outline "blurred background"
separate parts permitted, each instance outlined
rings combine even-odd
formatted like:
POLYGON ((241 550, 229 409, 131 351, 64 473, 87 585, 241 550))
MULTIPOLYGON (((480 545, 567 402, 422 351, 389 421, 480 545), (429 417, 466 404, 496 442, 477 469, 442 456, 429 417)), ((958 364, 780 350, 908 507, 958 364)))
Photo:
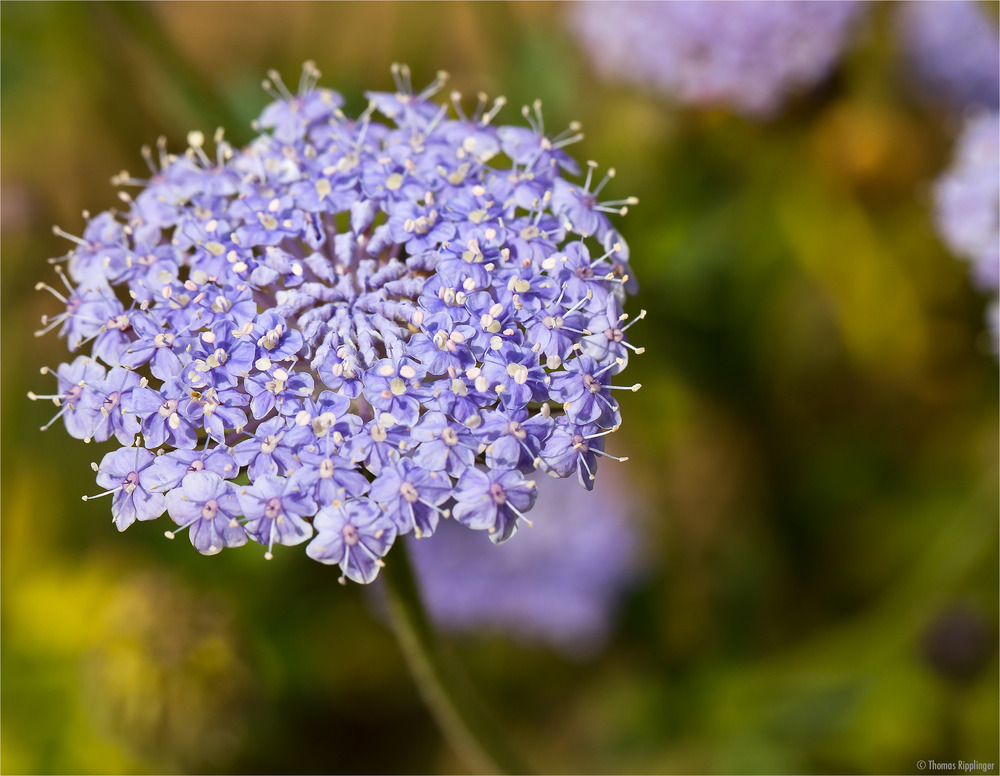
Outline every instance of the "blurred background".
MULTIPOLYGON (((38 433, 55 409, 24 397, 49 385, 38 369, 67 360, 61 340, 30 335, 56 303, 32 286, 54 277, 46 259, 67 252, 51 225, 81 234, 84 208, 96 213, 117 202, 109 178, 122 169, 144 174, 139 148, 163 134, 179 150, 188 131, 224 125, 234 144, 253 138, 250 122, 267 102, 259 82, 273 66, 294 86, 303 61, 312 58, 355 115, 365 107, 364 90, 391 90, 390 62, 409 62, 418 88, 445 68, 457 90, 507 96, 502 122, 519 123, 518 106, 542 98, 549 132, 581 120, 586 137, 570 153, 618 168, 605 196, 641 200, 618 225, 626 237, 641 290, 628 309, 649 313, 629 334, 647 349, 628 370, 645 388, 622 399, 624 423, 612 450, 632 460, 615 467, 599 503, 624 517, 634 573, 614 578, 586 651, 507 623, 451 629, 448 641, 511 739, 544 772, 644 773, 913 772, 917 760, 998 760, 998 372, 983 319, 988 300, 973 289, 966 264, 950 255, 934 230, 932 184, 949 163, 963 116, 925 98, 910 80, 893 16, 903 4, 874 4, 859 20, 830 75, 764 121, 718 108, 688 109, 649 89, 600 79, 567 23, 571 5, 539 3, 4 3, 0 18, 2 109, 2 768, 5 773, 412 773, 464 771, 421 703, 372 590, 336 585, 337 572, 287 550, 268 563, 251 548, 203 558, 184 542, 164 540, 162 521, 116 532, 103 501, 84 505, 79 495, 97 492, 89 464, 104 453, 69 438, 60 427, 38 433)), ((600 553, 579 570, 580 580, 603 572, 600 553)), ((557 590, 546 604, 556 619, 561 606, 557 590)), ((997 6, 985 6, 995 32, 997 6)))

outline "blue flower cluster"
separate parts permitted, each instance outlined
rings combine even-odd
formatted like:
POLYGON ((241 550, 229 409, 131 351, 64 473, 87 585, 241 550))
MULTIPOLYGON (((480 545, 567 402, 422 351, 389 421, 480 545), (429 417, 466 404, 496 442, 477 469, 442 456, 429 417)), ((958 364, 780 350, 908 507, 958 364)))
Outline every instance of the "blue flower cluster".
POLYGON ((595 68, 605 77, 622 79, 669 94, 683 104, 705 107, 727 107, 750 117, 767 118, 777 112, 789 93, 808 88, 826 76, 837 60, 863 4, 849 0, 825 2, 796 2, 792 0, 746 0, 734 4, 697 0, 685 2, 641 2, 637 0, 574 2, 570 22, 595 68))
POLYGON ((446 81, 443 72, 425 91, 414 93, 406 67, 393 66, 396 92, 370 93, 368 108, 355 120, 344 115, 340 94, 315 86, 319 74, 310 62, 294 95, 273 72, 264 85, 276 97, 256 122, 261 133, 247 148, 235 149, 216 133, 214 159, 206 152, 204 135, 192 131, 184 154, 144 151, 152 176, 144 181, 122 172, 115 182, 140 188, 135 197, 121 192, 127 209, 93 216, 67 258, 53 261, 67 291, 40 284, 64 303, 62 313, 43 320, 44 331, 57 329, 72 351, 90 350, 56 369, 52 399, 73 438, 121 443, 94 468, 119 529, 167 514, 206 555, 253 541, 265 546, 307 544, 306 553, 360 583, 372 582, 397 535, 429 536, 448 517, 501 543, 512 536, 537 498, 533 475, 574 476, 591 489, 605 438, 622 423, 617 402, 614 381, 636 349, 627 339, 623 303, 632 286, 626 245, 607 217, 625 212, 633 200, 603 201, 600 194, 614 171, 595 182, 593 162, 581 184, 578 166, 563 148, 581 138, 577 125, 554 137, 545 133, 539 104, 522 110, 528 126, 493 126, 504 99, 489 104, 484 94, 470 115, 453 92, 450 107, 429 100, 446 81))
POLYGON ((1000 354, 1000 229, 1000 114, 993 112, 971 117, 958 141, 952 166, 938 179, 935 189, 937 229, 944 242, 953 253, 971 263, 971 273, 975 286, 994 297, 987 314, 994 353, 1000 354))

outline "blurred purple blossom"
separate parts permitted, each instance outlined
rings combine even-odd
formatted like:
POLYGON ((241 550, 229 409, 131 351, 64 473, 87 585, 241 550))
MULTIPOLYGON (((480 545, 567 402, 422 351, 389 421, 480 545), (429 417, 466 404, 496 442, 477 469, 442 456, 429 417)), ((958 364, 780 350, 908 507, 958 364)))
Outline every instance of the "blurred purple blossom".
MULTIPOLYGON (((952 164, 936 183, 936 224, 943 241, 955 255, 970 262, 973 281, 977 288, 996 297, 1000 288, 1000 114, 996 112, 977 116, 970 119, 957 143, 952 164)), ((995 301, 990 321, 994 349, 998 350, 995 301)))
POLYGON ((1000 105, 1000 40, 996 23, 979 4, 970 0, 953 0, 949 2, 901 2, 896 8, 896 22, 907 71, 928 98, 949 102, 959 110, 973 105, 995 111, 1000 105))
POLYGON ((433 540, 412 542, 411 547, 416 574, 433 619, 442 627, 455 632, 491 631, 529 642, 544 642, 571 656, 584 656, 600 648, 611 635, 616 610, 624 594, 642 572, 639 527, 632 521, 626 488, 617 473, 600 477, 590 494, 572 479, 539 478, 531 527, 524 527, 499 551, 478 532, 467 530, 453 520, 442 521, 433 540))
POLYGON ((798 2, 746 0, 742 2, 713 2, 694 0, 679 2, 598 1, 573 3, 570 22, 596 69, 602 76, 632 82, 667 94, 685 104, 696 106, 723 106, 752 117, 767 118, 778 111, 788 94, 812 87, 829 73, 843 50, 853 23, 865 6, 859 2, 798 2))

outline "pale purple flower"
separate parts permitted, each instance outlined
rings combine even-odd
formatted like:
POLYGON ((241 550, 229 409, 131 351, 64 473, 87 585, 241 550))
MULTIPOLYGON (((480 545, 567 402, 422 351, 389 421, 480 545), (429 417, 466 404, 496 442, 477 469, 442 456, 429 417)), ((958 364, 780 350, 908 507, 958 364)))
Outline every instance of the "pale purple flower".
MULTIPOLYGON (((211 555, 218 553, 224 548, 241 546, 247 543, 247 534, 238 520, 244 514, 234 485, 213 472, 207 471, 195 471, 184 476, 181 487, 169 491, 166 497, 167 510, 172 520, 180 526, 180 531, 187 527, 192 545, 202 554, 211 555)), ((167 535, 172 539, 176 532, 171 530, 167 535)))
POLYGON ((345 502, 335 502, 319 511, 314 520, 318 535, 305 549, 309 556, 323 563, 340 565, 344 577, 363 584, 369 583, 375 579, 382 564, 382 559, 396 538, 396 526, 376 505, 362 497, 345 502))
POLYGON ((103 493, 93 496, 84 496, 82 500, 89 500, 106 495, 113 495, 111 511, 115 524, 121 532, 136 520, 143 521, 153 520, 162 515, 166 508, 165 498, 161 492, 162 478, 158 469, 154 466, 155 456, 149 451, 140 447, 124 447, 106 454, 99 466, 95 465, 97 484, 107 490, 103 493))
POLYGON ((159 485, 154 489, 164 491, 178 486, 187 475, 194 472, 208 471, 216 474, 225 479, 233 479, 239 474, 240 468, 229 449, 221 446, 198 450, 188 450, 184 449, 172 450, 156 457, 153 465, 156 469, 159 485))
MULTIPOLYGON (((41 429, 45 430, 59 418, 63 417, 68 434, 78 439, 90 440, 94 436, 96 423, 100 417, 100 407, 104 397, 98 390, 104 382, 106 371, 99 363, 85 356, 79 356, 72 362, 59 365, 56 372, 57 380, 57 393, 49 395, 28 394, 31 399, 49 399, 61 409, 41 429)), ((48 368, 44 368, 43 373, 49 373, 48 368)))
MULTIPOLYGON (((611 395, 610 374, 615 362, 603 365, 589 356, 582 356, 568 363, 566 371, 552 379, 551 397, 561 402, 568 417, 575 423, 581 425, 596 423, 603 428, 617 427, 621 423, 618 403, 611 395)), ((639 385, 627 387, 628 390, 637 390, 639 385)))
POLYGON ((220 321, 196 338, 191 338, 191 347, 189 351, 191 358, 189 370, 186 376, 191 385, 197 388, 211 387, 217 389, 233 388, 239 384, 240 379, 247 376, 251 370, 254 359, 254 348, 251 339, 239 329, 234 329, 234 322, 220 321))
POLYGON ((59 271, 67 292, 45 285, 64 309, 42 323, 67 339, 70 350, 90 346, 91 354, 58 367, 55 401, 71 435, 95 441, 116 440, 125 447, 105 457, 98 478, 115 496, 112 511, 119 526, 169 513, 206 554, 253 541, 268 548, 308 543, 309 556, 341 567, 345 578, 370 583, 398 533, 429 537, 448 515, 499 544, 512 536, 533 505, 535 473, 578 477, 592 488, 604 436, 619 428, 622 416, 610 391, 629 351, 622 305, 633 284, 627 246, 611 223, 635 201, 605 199, 614 171, 596 180, 591 163, 583 180, 565 147, 581 139, 578 127, 547 135, 538 103, 523 112, 529 127, 495 127, 502 100, 481 103, 469 116, 454 99, 455 116, 429 98, 445 83, 442 73, 428 89, 414 94, 406 68, 394 67, 395 93, 371 93, 372 106, 356 119, 343 115, 340 95, 316 87, 317 71, 308 64, 296 95, 272 72, 268 82, 275 98, 256 124, 264 132, 243 149, 234 148, 217 132, 211 156, 202 133, 191 132, 185 154, 143 151, 152 174, 146 181, 122 172, 115 183, 140 188, 124 210, 92 217, 80 237, 59 271))
POLYGON ((476 428, 475 434, 485 443, 486 461, 491 468, 499 469, 510 468, 529 473, 537 468, 539 461, 539 455, 543 441, 550 436, 553 425, 552 418, 541 415, 530 415, 526 410, 517 410, 509 412, 498 411, 483 412, 483 422, 476 428))
POLYGON ((411 430, 412 437, 420 444, 413 458, 415 463, 431 472, 443 471, 456 478, 467 468, 473 465, 480 450, 480 444, 464 424, 449 419, 444 413, 431 411, 423 415, 418 423, 411 430))
POLYGON ((290 429, 287 419, 279 416, 270 419, 260 424, 252 437, 236 444, 232 449, 233 455, 240 466, 246 466, 248 475, 254 480, 266 474, 282 474, 297 467, 294 452, 285 439, 290 429))
POLYGON ((314 449, 305 448, 300 450, 298 457, 301 468, 292 472, 298 484, 313 496, 318 504, 329 504, 336 500, 345 500, 351 496, 363 495, 369 490, 370 484, 357 465, 335 453, 324 450, 321 445, 314 449))
POLYGON ((195 447, 197 442, 197 426, 201 416, 200 406, 190 397, 183 382, 176 378, 171 378, 163 383, 160 392, 147 387, 137 387, 132 390, 131 403, 134 413, 141 420, 144 443, 149 448, 155 448, 167 442, 173 447, 190 449, 195 447))
MULTIPOLYGON (((978 115, 969 121, 957 144, 952 165, 937 181, 935 192, 937 228, 946 246, 959 257, 970 262, 973 281, 978 288, 996 298, 1000 289, 1000 115, 995 113, 978 115)), ((994 350, 998 349, 998 340, 994 339, 994 350)))
POLYGON ((996 110, 1000 105, 1000 37, 995 16, 991 17, 986 8, 973 0, 952 0, 948 2, 902 2, 895 5, 897 30, 904 56, 907 77, 912 78, 927 99, 947 102, 959 110, 974 107, 996 110))
POLYGON ((628 81, 662 92, 685 104, 701 107, 723 106, 752 117, 766 118, 776 113, 789 95, 813 87, 831 71, 846 44, 853 25, 865 6, 859 2, 796 2, 789 0, 743 0, 739 2, 713 2, 709 0, 684 0, 676 2, 622 0, 597 2, 575 2, 571 7, 571 25, 595 68, 604 77, 628 81))
POLYGON ((535 481, 525 479, 517 470, 494 470, 487 472, 474 468, 469 468, 460 477, 454 492, 456 502, 453 512, 456 521, 475 530, 486 531, 493 542, 497 544, 503 543, 515 533, 519 522, 532 507, 535 499, 535 481))
POLYGON ((315 515, 318 505, 307 492, 302 490, 298 483, 293 479, 266 474, 255 477, 254 483, 239 492, 239 502, 247 521, 245 527, 247 535, 259 544, 266 545, 270 556, 274 543, 290 546, 299 544, 309 539, 313 532, 311 524, 303 518, 315 515))
POLYGON ((411 459, 402 459, 397 464, 384 468, 371 489, 370 498, 381 506, 386 515, 396 524, 399 533, 413 532, 419 538, 432 535, 444 510, 439 507, 452 497, 452 481, 443 471, 424 469, 411 459))
POLYGON ((96 419, 93 438, 98 442, 107 441, 113 434, 122 445, 130 445, 141 429, 137 416, 131 408, 131 397, 133 390, 139 386, 140 378, 133 372, 120 367, 115 367, 109 371, 105 379, 99 386, 95 386, 95 392, 100 396, 99 415, 96 419))

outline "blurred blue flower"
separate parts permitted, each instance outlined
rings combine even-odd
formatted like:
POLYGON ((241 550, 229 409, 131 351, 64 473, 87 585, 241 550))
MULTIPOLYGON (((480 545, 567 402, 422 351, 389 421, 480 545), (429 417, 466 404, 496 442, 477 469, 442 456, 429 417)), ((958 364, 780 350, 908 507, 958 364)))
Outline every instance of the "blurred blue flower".
POLYGON ((908 74, 912 76, 928 98, 950 102, 958 109, 974 106, 995 110, 1000 106, 1000 45, 996 23, 979 4, 970 0, 954 0, 950 2, 907 2, 898 4, 896 21, 908 74))
POLYGON ((569 655, 583 656, 599 648, 609 638, 620 599, 642 571, 639 527, 631 521, 628 493, 619 477, 603 475, 590 495, 567 479, 539 478, 531 526, 521 531, 501 550, 451 520, 443 521, 433 541, 416 541, 411 546, 417 577, 433 619, 444 628, 457 632, 492 631, 526 641, 545 642, 569 655))
POLYGON ((977 288, 995 297, 988 317, 995 350, 1000 353, 997 326, 997 296, 1000 291, 1000 114, 995 112, 976 116, 970 119, 958 141, 951 166, 938 180, 935 190, 937 228, 945 244, 956 255, 970 262, 973 281, 977 288))
POLYGON ((702 1, 666 2, 624 2, 576 2, 571 9, 571 23, 595 68, 605 77, 626 80, 664 93, 685 104, 696 106, 722 106, 752 117, 767 118, 778 111, 788 94, 811 87, 827 75, 840 56, 853 23, 865 6, 858 2, 798 2, 747 0, 732 3, 702 1))
POLYGON ((630 283, 627 247, 609 219, 635 201, 600 199, 614 171, 595 184, 592 163, 582 184, 567 181, 580 170, 562 148, 581 139, 576 125, 555 136, 546 135, 539 103, 522 111, 530 127, 494 127, 503 99, 488 105, 484 96, 470 116, 453 93, 452 110, 429 100, 446 82, 443 73, 424 92, 414 93, 407 68, 395 66, 396 92, 369 94, 370 106, 355 120, 343 114, 341 96, 316 86, 318 72, 308 63, 294 95, 273 72, 265 84, 275 98, 256 123, 264 132, 244 149, 235 149, 217 132, 213 159, 200 132, 191 132, 184 154, 144 151, 151 178, 116 175, 116 184, 139 187, 134 197, 123 192, 124 212, 107 211, 89 220, 77 244, 65 260, 53 260, 66 291, 43 284, 66 308, 42 330, 58 328, 72 352, 90 345, 90 354, 58 367, 56 402, 72 436, 100 442, 114 437, 123 447, 104 456, 97 480, 114 495, 111 511, 119 528, 168 513, 207 555, 252 540, 268 549, 306 543, 310 557, 342 567, 343 579, 371 582, 397 534, 429 536, 448 515, 500 543, 512 536, 535 501, 533 474, 577 474, 584 488, 592 488, 606 436, 622 423, 612 381, 626 366, 629 349, 622 307, 630 283))

